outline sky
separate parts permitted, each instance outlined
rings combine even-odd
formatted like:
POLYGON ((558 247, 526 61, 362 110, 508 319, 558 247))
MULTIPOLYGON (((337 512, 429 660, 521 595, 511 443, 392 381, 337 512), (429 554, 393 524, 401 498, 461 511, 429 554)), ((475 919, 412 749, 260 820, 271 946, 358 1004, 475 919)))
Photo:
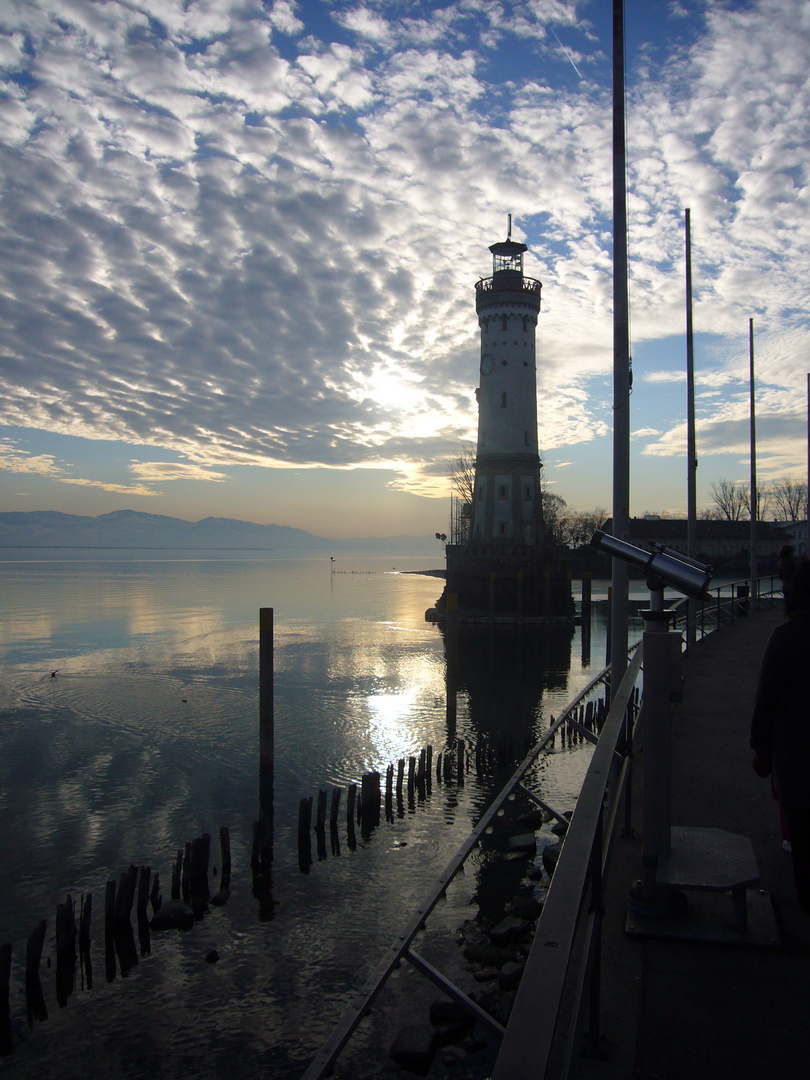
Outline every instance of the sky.
MULTIPOLYGON (((539 436, 545 483, 574 509, 610 508, 612 489, 612 311, 611 0, 357 0, 105 0, 2 0, 0 28, 0 511, 50 510, 95 515, 127 508, 193 520, 217 516, 299 527, 326 537, 433 533, 449 527, 449 461, 476 436, 479 344, 474 282, 492 272, 489 244, 505 239, 511 212, 514 237, 528 244, 525 272, 544 283, 537 331, 539 436)), ((628 232, 633 390, 631 401, 631 514, 686 511, 686 385, 684 209, 691 212, 699 508, 709 507, 711 483, 749 480, 749 318, 754 320, 758 480, 806 479, 810 239, 810 6, 800 0, 626 0, 628 232)))

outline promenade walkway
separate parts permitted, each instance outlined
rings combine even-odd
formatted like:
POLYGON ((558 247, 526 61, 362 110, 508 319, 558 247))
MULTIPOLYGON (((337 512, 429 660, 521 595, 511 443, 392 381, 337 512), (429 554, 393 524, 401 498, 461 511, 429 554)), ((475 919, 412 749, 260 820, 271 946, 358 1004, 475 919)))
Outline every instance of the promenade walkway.
MULTIPOLYGON (((807 1075, 810 1068, 810 916, 802 912, 796 900, 790 856, 782 850, 777 806, 767 782, 754 775, 748 746, 750 718, 761 656, 771 631, 783 617, 779 608, 744 618, 698 645, 684 663, 684 700, 678 707, 673 726, 672 825, 718 828, 751 837, 760 872, 761 886, 770 896, 783 948, 778 949, 631 938, 626 934, 627 891, 641 876, 641 780, 643 773, 643 745, 638 749, 634 774, 634 838, 615 840, 603 928, 602 1030, 608 1048, 607 1060, 581 1059, 575 1066, 576 1080, 749 1080, 779 1080, 807 1075)), ((688 893, 690 904, 725 904, 730 926, 734 923, 731 898, 688 893)))

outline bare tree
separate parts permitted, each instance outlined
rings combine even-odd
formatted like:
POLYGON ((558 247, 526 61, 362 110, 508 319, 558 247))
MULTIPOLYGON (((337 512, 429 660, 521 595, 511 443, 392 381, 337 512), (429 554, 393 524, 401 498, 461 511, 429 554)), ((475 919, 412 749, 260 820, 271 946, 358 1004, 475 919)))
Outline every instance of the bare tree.
POLYGON ((594 532, 603 528, 608 518, 607 509, 600 507, 596 507, 590 510, 582 511, 576 511, 569 515, 569 523, 568 534, 570 543, 574 546, 583 546, 589 544, 594 532))
POLYGON ((451 486, 451 503, 450 540, 451 544, 467 544, 471 537, 472 517, 475 477, 476 447, 470 443, 464 443, 450 462, 448 470, 451 486))
POLYGON ((452 492, 463 503, 472 503, 474 492, 476 453, 476 445, 465 442, 451 460, 448 469, 452 492))
MULTIPOLYGON (((771 497, 770 489, 757 487, 756 492, 756 517, 758 521, 764 520, 769 508, 771 497)), ((746 513, 750 518, 751 510, 750 487, 743 487, 743 505, 746 513)))
POLYGON ((772 482, 770 492, 774 520, 795 522, 805 520, 807 515, 807 484, 788 478, 772 482))
POLYGON ((567 546, 569 539, 569 516, 567 512, 567 504, 564 498, 543 488, 541 492, 541 499, 545 536, 548 541, 557 546, 567 546))
POLYGON ((737 521, 742 519, 747 508, 747 491, 744 485, 722 478, 719 482, 710 484, 710 492, 715 511, 714 515, 724 520, 737 521))

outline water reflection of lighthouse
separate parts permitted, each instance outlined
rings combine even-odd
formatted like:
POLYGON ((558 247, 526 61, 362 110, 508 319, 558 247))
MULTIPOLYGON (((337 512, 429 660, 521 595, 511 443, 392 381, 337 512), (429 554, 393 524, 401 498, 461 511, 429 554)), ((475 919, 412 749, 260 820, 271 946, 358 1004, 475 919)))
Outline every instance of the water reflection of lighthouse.
POLYGON ((467 696, 470 734, 477 741, 486 741, 492 748, 495 758, 509 768, 535 743, 540 733, 542 699, 550 691, 565 692, 568 685, 574 627, 570 622, 546 626, 530 626, 492 627, 462 624, 454 631, 449 628, 445 641, 447 661, 447 738, 450 743, 456 736, 456 700, 461 693, 467 696))

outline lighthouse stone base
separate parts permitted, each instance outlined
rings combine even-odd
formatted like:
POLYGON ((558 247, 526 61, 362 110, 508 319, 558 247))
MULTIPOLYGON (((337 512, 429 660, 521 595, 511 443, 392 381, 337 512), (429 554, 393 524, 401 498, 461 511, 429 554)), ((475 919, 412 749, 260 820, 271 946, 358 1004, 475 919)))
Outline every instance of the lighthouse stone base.
POLYGON ((440 618, 445 613, 448 596, 457 596, 458 621, 479 621, 514 622, 523 621, 546 622, 573 621, 574 605, 571 593, 570 573, 562 561, 551 552, 538 552, 532 545, 471 543, 466 545, 446 545, 446 587, 437 607, 440 618))

